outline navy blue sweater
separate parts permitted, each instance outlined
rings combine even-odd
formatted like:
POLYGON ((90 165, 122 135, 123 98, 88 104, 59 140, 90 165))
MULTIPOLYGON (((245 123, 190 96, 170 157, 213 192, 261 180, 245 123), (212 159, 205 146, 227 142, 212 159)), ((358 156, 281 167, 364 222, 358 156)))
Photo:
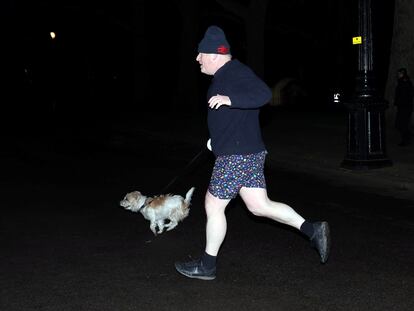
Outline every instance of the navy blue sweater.
POLYGON ((268 86, 259 78, 255 74, 251 69, 237 60, 230 60, 215 73, 212 81, 207 93, 207 101, 213 96, 218 94, 228 96, 231 101, 231 106, 222 105, 217 110, 208 108, 208 125, 211 141, 213 153, 217 156, 224 155, 242 155, 261 152, 265 150, 259 122, 259 109, 271 99, 272 94, 268 86))

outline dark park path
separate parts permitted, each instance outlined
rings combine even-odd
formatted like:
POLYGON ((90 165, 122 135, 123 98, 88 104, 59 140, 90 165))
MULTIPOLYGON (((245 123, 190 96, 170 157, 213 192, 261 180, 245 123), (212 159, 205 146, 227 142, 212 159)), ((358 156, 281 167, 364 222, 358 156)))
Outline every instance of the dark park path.
POLYGON ((113 137, 103 141, 89 139, 85 136, 63 133, 58 139, 46 136, 7 141, 7 150, 1 153, 0 204, 2 211, 0 226, 0 289, 0 311, 127 310, 414 310, 414 235, 413 202, 378 194, 366 193, 355 187, 335 185, 312 176, 274 167, 266 169, 269 197, 289 204, 305 217, 314 220, 325 219, 330 222, 333 242, 331 256, 326 265, 320 265, 317 254, 300 234, 286 227, 250 215, 240 199, 233 200, 228 209, 228 233, 219 256, 217 278, 214 282, 185 279, 174 270, 174 261, 198 256, 203 249, 205 218, 203 208, 203 199, 213 163, 212 157, 206 156, 195 169, 177 180, 169 191, 183 195, 191 186, 197 187, 192 202, 190 216, 174 230, 154 237, 149 229, 149 223, 140 215, 123 210, 118 204, 126 192, 137 189, 148 195, 157 194, 198 153, 200 146, 156 139, 147 135, 113 137))

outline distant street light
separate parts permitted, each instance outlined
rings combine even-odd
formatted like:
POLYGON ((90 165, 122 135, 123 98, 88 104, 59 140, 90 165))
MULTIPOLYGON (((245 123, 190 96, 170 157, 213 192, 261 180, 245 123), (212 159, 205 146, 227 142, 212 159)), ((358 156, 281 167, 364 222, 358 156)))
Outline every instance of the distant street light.
POLYGON ((384 167, 392 165, 386 154, 385 131, 385 120, 384 111, 388 107, 388 103, 379 95, 375 85, 375 76, 373 70, 373 48, 372 35, 371 12, 371 0, 359 0, 358 17, 359 18, 358 25, 359 36, 352 39, 354 44, 358 44, 358 73, 356 79, 356 87, 353 97, 346 105, 349 111, 348 116, 347 152, 341 166, 347 169, 360 170, 384 167))
POLYGON ((57 70, 58 70, 56 62, 57 56, 57 43, 56 39, 57 35, 55 32, 51 31, 49 34, 51 39, 50 45, 51 51, 50 64, 51 62, 51 70, 50 74, 51 84, 49 89, 51 98, 51 109, 52 115, 54 115, 56 111, 57 101, 57 70))

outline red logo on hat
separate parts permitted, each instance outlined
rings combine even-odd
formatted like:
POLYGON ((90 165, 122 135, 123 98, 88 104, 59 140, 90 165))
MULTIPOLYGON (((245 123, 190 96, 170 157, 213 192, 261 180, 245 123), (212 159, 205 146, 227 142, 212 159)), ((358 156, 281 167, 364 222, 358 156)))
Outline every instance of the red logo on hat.
POLYGON ((229 50, 229 48, 223 45, 222 45, 217 48, 217 52, 220 54, 227 54, 229 50))

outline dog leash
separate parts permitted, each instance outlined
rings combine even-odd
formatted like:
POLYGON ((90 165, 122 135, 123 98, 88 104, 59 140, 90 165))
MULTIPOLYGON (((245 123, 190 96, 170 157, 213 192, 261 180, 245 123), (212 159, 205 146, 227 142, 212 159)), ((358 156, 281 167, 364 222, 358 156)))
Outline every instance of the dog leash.
POLYGON ((195 165, 194 164, 202 155, 206 154, 206 151, 210 152, 205 146, 201 151, 196 154, 193 158, 184 168, 181 173, 176 176, 164 187, 160 193, 166 193, 166 190, 172 185, 181 177, 187 173, 191 167, 195 165))

